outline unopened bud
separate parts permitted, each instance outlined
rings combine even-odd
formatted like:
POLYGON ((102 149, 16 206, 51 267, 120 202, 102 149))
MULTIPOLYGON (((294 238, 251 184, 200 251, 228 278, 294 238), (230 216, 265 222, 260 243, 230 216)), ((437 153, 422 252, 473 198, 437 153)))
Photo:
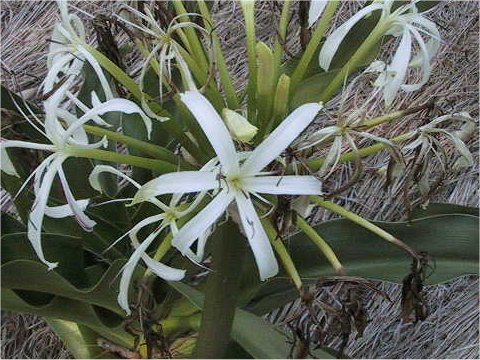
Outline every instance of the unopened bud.
POLYGON ((277 115, 282 116, 287 112, 289 96, 290 77, 285 74, 282 74, 279 79, 277 84, 274 103, 274 114, 277 115))
POLYGON ((258 130, 258 128, 249 123, 247 119, 241 115, 236 112, 229 109, 225 108, 222 112, 223 117, 228 128, 233 138, 241 142, 247 142, 251 141, 256 134, 258 130))
POLYGON ((257 90, 259 95, 269 95, 272 93, 274 85, 274 63, 273 54, 270 48, 266 44, 262 42, 258 42, 256 46, 257 62, 257 90))

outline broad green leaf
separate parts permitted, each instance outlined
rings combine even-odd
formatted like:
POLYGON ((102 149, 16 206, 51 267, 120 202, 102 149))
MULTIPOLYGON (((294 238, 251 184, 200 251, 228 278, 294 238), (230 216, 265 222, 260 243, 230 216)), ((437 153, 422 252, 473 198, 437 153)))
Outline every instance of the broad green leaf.
MULTIPOLYGON (((430 264, 435 268, 427 280, 427 284, 436 284, 466 274, 478 274, 479 228, 479 220, 476 216, 457 214, 437 215, 405 222, 394 223, 378 222, 376 224, 397 237, 418 251, 427 251, 431 258, 430 264)), ((329 221, 318 225, 314 228, 328 241, 347 271, 348 275, 401 283, 402 279, 409 273, 411 259, 402 250, 360 227, 344 219, 329 221)), ((321 277, 334 275, 333 271, 325 259, 315 246, 304 234, 300 233, 288 239, 288 248, 300 274, 305 282, 314 281, 321 277)), ((285 304, 299 296, 298 292, 289 281, 279 277, 261 285, 259 291, 247 308, 257 314, 262 314, 285 304)))
POLYGON ((479 208, 446 203, 431 203, 425 208, 419 207, 413 210, 412 219, 422 218, 435 215, 458 214, 471 215, 479 217, 479 208))
POLYGON ((76 359, 113 358, 117 358, 114 353, 107 352, 99 347, 97 344, 97 339, 101 337, 90 329, 83 325, 74 322, 52 318, 45 318, 49 326, 62 340, 76 359))
MULTIPOLYGON (((291 346, 287 341, 286 335, 278 328, 271 324, 267 323, 264 319, 244 310, 237 308, 232 328, 232 339, 236 342, 255 358, 286 358, 290 351, 291 346)), ((204 298, 202 293, 195 289, 185 284, 178 282, 169 282, 173 287, 183 295, 189 299, 198 309, 202 309, 204 298)), ((329 355, 322 352, 317 352, 317 355, 325 355, 320 358, 333 358, 329 355)))
POLYGON ((133 337, 125 331, 121 325, 113 327, 109 327, 105 325, 98 313, 93 306, 87 303, 57 296, 52 299, 48 304, 40 306, 35 306, 30 304, 12 290, 8 289, 2 288, 2 295, 1 299, 2 309, 18 312, 34 314, 40 316, 60 319, 84 325, 90 328, 96 332, 101 336, 123 346, 132 347, 133 343, 133 337))

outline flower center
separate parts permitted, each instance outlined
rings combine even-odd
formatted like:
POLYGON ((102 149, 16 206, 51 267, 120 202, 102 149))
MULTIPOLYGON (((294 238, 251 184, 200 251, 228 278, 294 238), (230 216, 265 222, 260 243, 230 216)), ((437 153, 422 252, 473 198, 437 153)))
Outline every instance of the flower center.
POLYGON ((165 211, 165 219, 168 223, 169 222, 176 220, 178 217, 178 216, 177 212, 175 208, 171 208, 165 211))
POLYGON ((241 190, 242 188, 242 180, 241 176, 237 175, 233 176, 227 176, 227 178, 226 180, 229 186, 234 190, 241 190))

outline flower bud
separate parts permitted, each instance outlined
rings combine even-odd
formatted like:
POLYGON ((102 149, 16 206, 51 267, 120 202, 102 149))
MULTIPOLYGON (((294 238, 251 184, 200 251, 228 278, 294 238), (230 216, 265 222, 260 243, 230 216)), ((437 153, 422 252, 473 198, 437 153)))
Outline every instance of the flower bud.
POLYGON ((256 46, 257 62, 257 90, 259 95, 269 95, 272 93, 274 85, 274 63, 273 54, 270 48, 266 44, 262 42, 258 42, 256 46))
POLYGON ((236 112, 226 108, 224 108, 222 112, 223 117, 228 128, 233 138, 241 142, 247 142, 251 141, 256 134, 258 130, 258 128, 249 123, 247 119, 241 115, 236 112))
POLYGON ((274 103, 274 115, 283 116, 287 112, 289 95, 290 77, 285 74, 282 74, 279 79, 277 84, 274 103))

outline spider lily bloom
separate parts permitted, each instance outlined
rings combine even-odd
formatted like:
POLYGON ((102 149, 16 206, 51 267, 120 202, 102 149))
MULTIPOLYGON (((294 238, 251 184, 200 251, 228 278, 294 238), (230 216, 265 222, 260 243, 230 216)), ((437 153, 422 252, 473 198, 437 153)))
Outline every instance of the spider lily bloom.
POLYGON ((382 10, 381 17, 377 26, 380 26, 384 34, 401 38, 398 47, 390 63, 382 68, 378 68, 379 63, 376 64, 378 70, 384 73, 375 84, 382 87, 386 106, 390 106, 400 89, 410 92, 420 89, 428 80, 431 74, 431 67, 430 63, 440 46, 440 34, 435 24, 417 11, 416 1, 412 1, 393 10, 394 0, 385 0, 372 3, 362 9, 334 31, 326 40, 319 54, 319 64, 325 70, 329 69, 331 62, 341 43, 357 22, 374 11, 382 10), (409 68, 421 68, 422 77, 419 82, 412 84, 406 84, 405 79, 409 68), (413 45, 414 40, 418 45, 419 51, 414 54, 413 45), (428 38, 427 42, 424 37, 428 38))
POLYGON ((86 47, 86 32, 83 24, 80 18, 73 14, 68 14, 68 4, 66 0, 58 0, 57 2, 60 12, 61 21, 55 25, 52 35, 47 60, 48 72, 43 82, 43 90, 44 94, 48 94, 54 90, 56 85, 62 82, 62 77, 67 77, 72 76, 67 81, 72 83, 75 76, 79 75, 86 61, 91 65, 97 76, 101 84, 105 96, 107 100, 113 99, 113 95, 106 77, 100 65, 86 47))
POLYGON ((308 28, 312 27, 315 22, 319 19, 328 3, 328 1, 316 0, 311 0, 310 3, 309 11, 308 16, 308 28))
MULTIPOLYGON (((128 288, 135 269, 141 258, 149 268, 159 277, 168 281, 179 281, 184 277, 185 271, 173 268, 163 264, 151 258, 146 251, 151 244, 165 228, 170 227, 171 232, 175 235, 178 231, 176 221, 194 210, 203 197, 203 194, 195 199, 195 201, 186 208, 179 204, 183 194, 173 195, 169 205, 167 205, 155 198, 147 200, 157 206, 163 213, 149 217, 142 220, 124 235, 115 241, 109 248, 113 247, 116 243, 128 235, 130 238, 135 250, 127 262, 122 269, 122 273, 118 298, 119 305, 130 315, 130 310, 128 300, 128 288), (159 223, 154 231, 141 243, 138 241, 138 232, 142 229, 155 223, 159 223)), ((138 189, 142 186, 126 175, 111 166, 103 165, 97 165, 89 176, 89 182, 94 189, 100 192, 102 191, 99 181, 99 175, 106 172, 113 174, 125 179, 138 189)), ((203 252, 205 239, 199 239, 199 246, 200 256, 203 256, 203 252)), ((191 253, 192 259, 197 259, 196 254, 191 253)))
POLYGON ((439 159, 443 167, 447 159, 445 148, 434 135, 439 134, 445 136, 454 147, 456 151, 460 156, 455 165, 457 167, 469 167, 473 165, 474 161, 471 153, 461 137, 462 133, 451 129, 437 127, 442 124, 459 122, 463 123, 462 129, 471 129, 477 126, 469 114, 464 112, 441 116, 435 119, 427 125, 422 126, 415 131, 412 136, 418 136, 414 141, 404 147, 403 150, 411 154, 415 149, 420 149, 419 155, 420 159, 428 160, 429 156, 427 156, 430 152, 439 159))
POLYGON ((217 221, 232 202, 236 203, 240 220, 253 252, 262 280, 272 277, 278 272, 278 265, 268 238, 262 226, 253 202, 253 197, 263 198, 258 193, 281 195, 306 195, 321 194, 321 183, 312 176, 276 176, 262 170, 279 156, 286 147, 311 123, 322 106, 314 103, 302 105, 293 112, 254 150, 242 162, 228 130, 221 118, 205 97, 196 91, 188 91, 180 96, 182 100, 192 113, 207 136, 218 157, 220 164, 216 171, 187 171, 165 174, 145 184, 136 194, 132 204, 148 200, 159 195, 170 193, 188 193, 218 190, 212 201, 207 205, 191 220, 182 227, 172 240, 172 245, 184 254, 188 252, 194 241, 217 221))
MULTIPOLYGON (((124 5, 120 8, 141 19, 138 24, 118 15, 117 18, 121 21, 140 31, 148 37, 152 39, 152 51, 144 44, 137 41, 137 45, 142 49, 145 49, 145 60, 139 78, 139 86, 143 94, 144 83, 144 79, 150 66, 157 72, 160 98, 164 95, 163 86, 164 82, 168 84, 172 83, 172 63, 176 63, 181 74, 186 88, 190 90, 197 90, 189 68, 181 52, 181 45, 172 38, 174 34, 186 27, 194 28, 202 32, 207 33, 205 29, 198 25, 192 22, 182 22, 176 23, 178 19, 186 15, 198 15, 196 14, 184 14, 174 17, 165 31, 156 19, 151 10, 146 5, 144 8, 145 14, 127 5, 124 5)), ((141 98, 142 107, 148 116, 162 121, 169 119, 159 116, 152 111, 145 98, 141 98)))
MULTIPOLYGON (((23 185, 22 189, 33 176, 35 200, 28 221, 28 237, 39 259, 51 269, 55 268, 58 264, 47 261, 44 256, 41 244, 41 231, 44 215, 56 218, 66 217, 74 215, 83 229, 87 231, 91 230, 96 223, 83 213, 89 200, 75 200, 62 167, 63 162, 73 155, 68 150, 81 148, 90 149, 108 145, 105 137, 98 142, 90 144, 87 135, 81 125, 91 120, 102 125, 107 124, 97 116, 114 111, 140 114, 148 125, 150 121, 136 104, 128 100, 122 99, 114 99, 103 103, 99 103, 79 118, 59 107, 69 84, 65 84, 44 103, 45 113, 45 120, 44 124, 31 111, 34 121, 29 118, 18 106, 18 109, 32 126, 48 139, 49 143, 39 143, 11 140, 4 140, 0 143, 3 158, 6 153, 5 148, 22 148, 47 151, 51 153, 34 171, 23 185), (67 205, 52 207, 47 205, 49 195, 54 179, 58 175, 67 201, 67 205), (65 129, 62 125, 61 119, 69 127, 65 129)), ((8 165, 9 160, 2 159, 2 166, 7 165, 6 171, 11 171, 8 165)), ((96 97, 91 101, 96 102, 96 97)))

